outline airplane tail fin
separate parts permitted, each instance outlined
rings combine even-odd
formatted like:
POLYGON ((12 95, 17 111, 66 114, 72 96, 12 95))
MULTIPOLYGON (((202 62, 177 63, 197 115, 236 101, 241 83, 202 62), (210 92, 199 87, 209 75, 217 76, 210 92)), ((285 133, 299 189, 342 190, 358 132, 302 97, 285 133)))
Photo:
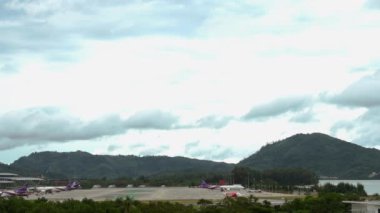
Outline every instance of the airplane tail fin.
POLYGON ((71 185, 72 190, 73 189, 77 189, 81 187, 78 181, 73 181, 71 185))
POLYGON ((27 184, 22 187, 15 190, 16 193, 28 192, 27 191, 28 184, 27 184))
POLYGON ((202 180, 200 185, 198 186, 201 188, 207 188, 209 186, 206 182, 205 180, 202 180))
POLYGON ((66 187, 67 190, 71 190, 81 188, 80 184, 78 183, 80 182, 74 181, 73 181, 69 183, 66 187))
POLYGON ((13 191, 17 194, 22 195, 27 193, 28 191, 28 184, 25 184, 24 186, 13 191))

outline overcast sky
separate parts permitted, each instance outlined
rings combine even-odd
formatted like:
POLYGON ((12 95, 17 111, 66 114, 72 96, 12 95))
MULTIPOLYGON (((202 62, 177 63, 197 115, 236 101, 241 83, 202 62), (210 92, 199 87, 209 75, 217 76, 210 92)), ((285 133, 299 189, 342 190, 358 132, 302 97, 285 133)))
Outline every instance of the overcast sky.
POLYGON ((228 162, 236 162, 255 152, 263 145, 299 133, 321 132, 368 147, 380 147, 380 0, 348 0, 342 1, 320 0, 236 0, 106 0, 3 0, 0 5, 0 162, 10 163, 21 156, 40 151, 72 151, 81 150, 96 154, 118 154, 182 156, 228 162))

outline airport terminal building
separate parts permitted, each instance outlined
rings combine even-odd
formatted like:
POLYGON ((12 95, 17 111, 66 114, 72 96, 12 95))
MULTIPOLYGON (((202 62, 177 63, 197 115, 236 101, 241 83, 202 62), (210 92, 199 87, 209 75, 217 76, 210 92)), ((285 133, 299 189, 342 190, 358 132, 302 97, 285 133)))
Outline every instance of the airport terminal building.
POLYGON ((11 173, 0 173, 0 188, 4 189, 5 188, 13 187, 19 185, 21 185, 29 183, 35 183, 43 180, 42 178, 30 177, 24 177, 17 175, 19 174, 11 173))

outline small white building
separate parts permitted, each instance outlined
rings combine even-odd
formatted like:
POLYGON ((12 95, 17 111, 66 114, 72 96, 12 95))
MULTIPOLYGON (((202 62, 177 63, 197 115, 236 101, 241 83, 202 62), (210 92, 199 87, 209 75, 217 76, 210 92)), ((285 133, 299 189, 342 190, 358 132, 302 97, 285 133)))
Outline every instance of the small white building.
POLYGON ((343 201, 343 203, 351 204, 351 212, 354 213, 380 213, 380 201, 343 201))
POLYGON ((94 184, 92 188, 94 189, 101 188, 101 185, 97 184, 95 186, 94 184))

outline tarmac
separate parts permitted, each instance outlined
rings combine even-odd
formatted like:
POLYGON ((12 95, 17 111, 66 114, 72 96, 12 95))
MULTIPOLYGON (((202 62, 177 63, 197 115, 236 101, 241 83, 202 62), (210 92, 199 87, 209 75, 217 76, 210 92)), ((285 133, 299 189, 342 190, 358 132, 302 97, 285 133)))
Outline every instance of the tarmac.
MULTIPOLYGON (((144 201, 187 201, 203 199, 212 200, 220 200, 226 197, 224 193, 217 189, 214 190, 198 188, 180 187, 145 187, 143 188, 105 188, 81 189, 49 194, 32 194, 25 198, 26 199, 34 200, 43 197, 52 201, 61 201, 70 199, 81 200, 85 198, 97 201, 112 200, 129 197, 135 200, 144 201)), ((253 195, 261 200, 266 199, 279 201, 296 197, 292 194, 288 194, 265 192, 250 192, 246 190, 240 190, 239 193, 243 196, 253 195)))

